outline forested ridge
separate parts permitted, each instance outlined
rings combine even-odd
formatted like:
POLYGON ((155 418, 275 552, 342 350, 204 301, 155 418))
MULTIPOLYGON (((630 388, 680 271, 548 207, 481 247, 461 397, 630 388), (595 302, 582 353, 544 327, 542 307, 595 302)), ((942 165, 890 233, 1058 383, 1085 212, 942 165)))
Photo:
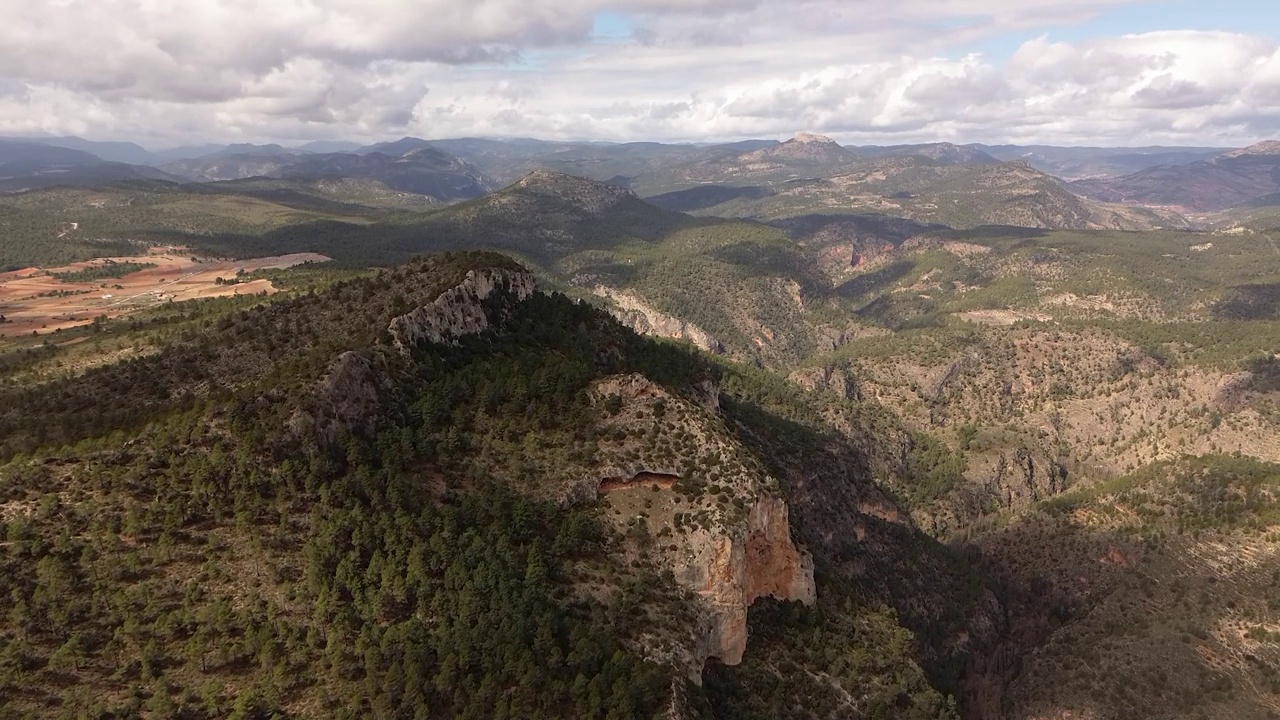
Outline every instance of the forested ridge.
MULTIPOLYGON (((81 328, 3 339, 0 372, 0 717, 693 717, 1027 718, 1068 711, 1096 717, 1267 718, 1280 696, 1280 557, 1276 518, 1280 364, 1273 238, 1259 233, 1049 231, 998 227, 957 230, 882 217, 814 215, 775 224, 685 216, 648 206, 620 188, 538 172, 510 189, 431 213, 339 204, 285 181, 249 181, 199 194, 155 183, 114 189, 121 204, 64 235, 42 204, 88 212, 98 191, 32 193, 0 201, 0 223, 24 213, 47 244, 22 246, 61 260, 145 251, 150 243, 178 243, 205 257, 322 251, 337 263, 256 273, 283 293, 163 304, 81 328), (706 636, 704 607, 663 561, 692 533, 721 531, 746 517, 753 501, 730 488, 729 467, 760 474, 762 493, 787 503, 792 540, 812 557, 817 593, 812 607, 761 597, 747 611, 748 646, 739 666, 689 661, 706 636), (432 302, 475 269, 528 270, 543 289, 520 303, 500 290, 483 303, 491 329, 401 351, 388 329, 391 319, 432 302), (665 401, 648 406, 594 388, 631 376, 665 401), (639 470, 671 484, 607 496, 639 470), (622 326, 698 342, 689 325, 710 336, 712 355, 622 326), (670 504, 671 528, 648 523, 670 504)), ((134 265, 123 260, 84 271, 108 274, 134 265)))
MULTIPOLYGON (((672 707, 709 717, 765 717, 778 700, 729 683, 710 692, 691 684, 687 671, 642 651, 642 637, 655 631, 691 640, 697 618, 690 599, 658 565, 619 551, 643 541, 618 534, 595 503, 559 504, 547 499, 560 463, 588 462, 600 446, 586 392, 594 378, 635 371, 682 394, 705 379, 727 381, 751 434, 776 426, 820 442, 814 430, 786 419, 784 395, 749 413, 745 404, 775 396, 759 375, 712 363, 682 346, 642 339, 591 306, 540 293, 506 314, 494 331, 416 350, 411 361, 392 348, 381 330, 392 317, 437 296, 474 266, 514 267, 496 255, 431 256, 371 277, 341 281, 324 291, 225 315, 206 332, 177 340, 159 353, 24 390, 7 390, 0 589, 6 612, 0 630, 0 693, 7 716, 56 717, 655 717, 672 707), (337 355, 353 349, 388 379, 364 423, 327 423, 313 390, 337 355)), ((897 680, 869 684, 855 706, 861 717, 931 717, 946 704, 913 660, 912 637, 875 598, 844 582, 833 584, 826 609, 869 632, 847 646, 862 659, 846 666, 840 682, 853 683, 862 671, 890 672, 897 680)), ((795 702, 843 708, 849 700, 809 682, 796 688, 795 702)))

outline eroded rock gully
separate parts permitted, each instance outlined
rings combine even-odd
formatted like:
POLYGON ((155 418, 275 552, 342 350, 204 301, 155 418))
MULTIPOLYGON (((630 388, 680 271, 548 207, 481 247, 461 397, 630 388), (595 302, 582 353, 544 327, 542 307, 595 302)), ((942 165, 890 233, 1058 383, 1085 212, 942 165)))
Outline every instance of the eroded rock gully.
POLYGON ((679 479, 678 476, 663 473, 641 472, 629 477, 613 477, 602 480, 599 487, 599 493, 607 493, 616 491, 649 488, 656 488, 670 490, 679 479))

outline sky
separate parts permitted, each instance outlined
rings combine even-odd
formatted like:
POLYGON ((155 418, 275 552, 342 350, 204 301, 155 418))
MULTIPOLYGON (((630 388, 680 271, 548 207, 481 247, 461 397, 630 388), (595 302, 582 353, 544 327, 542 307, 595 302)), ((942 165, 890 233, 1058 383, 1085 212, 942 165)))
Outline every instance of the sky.
POLYGON ((410 136, 433 138, 470 136, 622 141, 707 141, 789 137, 802 131, 826 134, 845 144, 894 144, 938 141, 1070 145, 1181 145, 1240 146, 1280 137, 1280 8, 1269 0, 365 0, 0 0, 0 136, 76 135, 97 140, 131 140, 153 149, 205 142, 303 142, 330 138, 367 142, 410 136))

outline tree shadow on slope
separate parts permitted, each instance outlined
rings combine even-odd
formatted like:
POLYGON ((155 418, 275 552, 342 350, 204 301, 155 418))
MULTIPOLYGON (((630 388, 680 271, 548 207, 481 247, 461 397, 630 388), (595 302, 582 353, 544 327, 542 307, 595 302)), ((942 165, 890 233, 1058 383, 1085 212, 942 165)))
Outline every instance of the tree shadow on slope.
POLYGON ((852 299, 863 298, 869 295, 887 290, 892 284, 908 276, 916 268, 916 262, 909 259, 904 259, 892 263, 882 268, 859 275, 846 281, 835 288, 834 293, 838 296, 852 299))
POLYGON ((645 202, 668 210, 687 212, 711 208, 733 200, 741 199, 756 200, 766 198, 774 193, 771 189, 761 186, 751 186, 735 187, 719 185, 708 185, 689 189, 656 195, 645 198, 645 202))
POLYGON ((889 329, 900 330, 930 327, 936 327, 942 324, 944 318, 938 311, 940 304, 937 300, 916 294, 903 293, 882 295, 854 312, 859 318, 889 329))
POLYGON ((1273 522, 1276 491, 1280 489, 1280 468, 1248 459, 1219 456, 1155 465, 1140 474, 1043 502, 1038 512, 980 539, 982 570, 996 582, 1010 623, 995 649, 972 660, 965 683, 965 706, 976 717, 1059 717, 1065 713, 1108 720, 1137 717, 1214 717, 1271 718, 1280 684, 1280 653, 1269 631, 1280 607, 1280 563, 1266 529, 1273 522))
POLYGON ((907 486, 927 482, 913 461, 916 441, 884 411, 867 405, 844 405, 840 412, 847 423, 847 433, 835 433, 792 395, 801 391, 787 385, 772 385, 763 375, 753 378, 741 372, 725 374, 724 410, 742 440, 767 459, 770 470, 781 480, 791 511, 795 535, 815 557, 819 576, 818 595, 833 594, 837 605, 847 601, 862 609, 887 608, 899 624, 912 632, 911 654, 940 692, 958 695, 961 673, 972 651, 994 637, 991 630, 999 622, 998 609, 979 575, 969 567, 963 551, 947 547, 918 529, 902 506, 877 480, 895 475, 907 486))
POLYGON ((906 240, 926 233, 945 232, 950 230, 948 226, 879 214, 851 214, 843 215, 821 214, 807 214, 773 221, 768 223, 785 231, 789 236, 798 241, 804 241, 834 226, 840 226, 860 236, 869 236, 890 242, 896 247, 906 240))
POLYGON ((1280 319, 1280 283, 1267 283, 1236 286, 1229 289, 1223 298, 1213 305, 1212 312, 1215 318, 1233 320, 1271 320, 1280 319))
POLYGON ((890 608, 868 606, 849 595, 830 591, 821 594, 812 608, 765 598, 754 603, 747 614, 751 637, 741 664, 730 668, 711 660, 702 673, 709 711, 702 714, 720 720, 824 720, 828 718, 898 718, 902 720, 953 720, 956 716, 953 700, 930 685, 922 669, 912 660, 912 634, 901 626, 890 608))
POLYGON ((767 243, 747 240, 719 247, 711 252, 711 257, 717 260, 735 266, 752 277, 787 278, 797 281, 809 292, 817 291, 822 283, 812 272, 810 265, 795 245, 776 243, 767 243))

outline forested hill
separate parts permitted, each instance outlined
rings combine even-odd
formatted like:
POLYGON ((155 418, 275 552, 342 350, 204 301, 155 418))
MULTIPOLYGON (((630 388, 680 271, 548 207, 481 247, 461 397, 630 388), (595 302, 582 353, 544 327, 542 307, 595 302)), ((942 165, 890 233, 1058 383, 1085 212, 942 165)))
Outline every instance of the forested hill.
POLYGON ((202 255, 243 256, 315 249, 344 262, 260 273, 279 293, 165 303, 75 329, 8 337, 0 363, 0 701, 34 717, 528 717, 823 718, 1044 717, 1064 708, 1119 720, 1159 706, 1171 717, 1267 718, 1277 678, 1275 532, 1277 387, 1274 239, 1264 231, 1129 234, 990 228, 962 231, 875 216, 815 216, 774 224, 686 216, 645 204, 625 189, 543 171, 491 196, 430 213, 368 210, 331 224, 294 225, 275 207, 241 235, 188 207, 188 192, 151 192, 149 204, 129 205, 132 191, 37 193, 19 200, 121 204, 84 235, 46 249, 98 253, 100 232, 166 207, 161 235, 202 255), (639 336, 627 328, 694 342, 715 355, 639 336))
POLYGON ((437 255, 308 294, 224 316, 153 354, 1 396, 0 585, 7 618, 0 631, 0 699, 16 717, 598 717, 948 717, 964 663, 991 638, 996 602, 957 557, 915 529, 873 476, 907 493, 946 472, 946 450, 903 428, 876 406, 831 399, 823 411, 768 373, 712 361, 680 346, 643 339, 591 306, 535 291, 521 267, 498 255, 437 255), (743 573, 748 585, 713 580, 714 603, 692 590, 721 570, 743 573), (724 542, 746 566, 721 568, 708 549, 724 542))

